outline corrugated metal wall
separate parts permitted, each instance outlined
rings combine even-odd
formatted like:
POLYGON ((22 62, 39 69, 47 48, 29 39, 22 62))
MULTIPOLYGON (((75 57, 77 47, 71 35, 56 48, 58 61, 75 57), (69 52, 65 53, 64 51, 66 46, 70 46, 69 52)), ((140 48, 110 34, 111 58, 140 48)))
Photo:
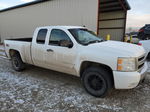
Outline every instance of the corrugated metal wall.
POLYGON ((20 8, 0 13, 0 37, 2 38, 2 42, 5 39, 9 38, 20 37, 31 37, 35 28, 39 26, 59 25, 75 25, 84 26, 84 25, 94 31, 98 30, 97 29, 97 8, 98 0, 53 0, 51 1, 45 2, 34 5, 32 5, 25 7, 20 8))
POLYGON ((125 22, 127 20, 123 19, 122 18, 126 18, 125 12, 123 11, 116 11, 112 12, 100 13, 99 17, 99 20, 102 20, 100 21, 99 22, 99 29, 100 27, 99 31, 99 35, 103 37, 106 37, 107 34, 110 34, 111 35, 111 39, 114 40, 122 41, 124 34, 123 36, 124 32, 124 28, 125 22), (120 18, 122 19, 118 19, 116 18, 120 18))

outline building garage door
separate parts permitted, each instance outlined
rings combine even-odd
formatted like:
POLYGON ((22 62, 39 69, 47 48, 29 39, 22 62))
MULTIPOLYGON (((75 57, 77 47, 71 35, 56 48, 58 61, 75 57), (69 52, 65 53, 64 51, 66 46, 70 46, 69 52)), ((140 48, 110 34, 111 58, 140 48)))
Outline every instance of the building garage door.
POLYGON ((98 32, 99 36, 106 37, 106 35, 110 34, 111 36, 111 40, 114 40, 123 41, 125 34, 126 24, 126 20, 127 10, 130 8, 126 8, 126 4, 125 0, 100 0, 99 3, 99 9, 98 26, 98 32))

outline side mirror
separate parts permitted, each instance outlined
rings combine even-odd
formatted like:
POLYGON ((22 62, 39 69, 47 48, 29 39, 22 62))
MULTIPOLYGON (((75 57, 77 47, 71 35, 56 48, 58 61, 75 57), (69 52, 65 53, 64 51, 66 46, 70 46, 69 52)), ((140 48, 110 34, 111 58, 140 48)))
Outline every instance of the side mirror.
POLYGON ((71 41, 67 40, 61 40, 60 42, 60 46, 65 47, 72 48, 73 47, 73 43, 71 41))

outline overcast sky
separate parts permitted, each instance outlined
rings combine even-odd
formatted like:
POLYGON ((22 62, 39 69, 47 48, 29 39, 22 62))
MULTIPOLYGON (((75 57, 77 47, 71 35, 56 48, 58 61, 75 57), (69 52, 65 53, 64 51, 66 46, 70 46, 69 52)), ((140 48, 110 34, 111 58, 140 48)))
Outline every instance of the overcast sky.
MULTIPOLYGON (((129 11, 128 12, 127 26, 128 28, 131 27, 140 27, 144 25, 149 23, 150 25, 150 0, 128 0, 129 3, 131 7, 131 10, 129 11)), ((35 1, 33 0, 0 0, 0 9, 2 9, 12 6, 19 4, 26 3, 26 2, 35 1)))
POLYGON ((16 5, 28 2, 33 1, 35 0, 0 0, 0 9, 2 9, 16 5))
POLYGON ((150 24, 150 0, 128 0, 129 3, 131 7, 131 10, 129 11, 128 12, 127 27, 140 27, 145 25, 146 24, 150 24))

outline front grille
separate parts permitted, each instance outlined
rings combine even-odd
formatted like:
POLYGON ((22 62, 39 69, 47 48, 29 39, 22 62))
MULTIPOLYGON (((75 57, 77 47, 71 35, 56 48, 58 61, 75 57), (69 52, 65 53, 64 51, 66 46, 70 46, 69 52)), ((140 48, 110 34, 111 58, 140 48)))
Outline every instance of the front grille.
POLYGON ((139 71, 144 67, 145 59, 145 55, 143 55, 139 57, 137 61, 137 67, 139 71))
POLYGON ((144 63, 140 65, 139 64, 138 69, 141 69, 144 65, 144 63))
POLYGON ((145 57, 144 56, 138 59, 139 62, 143 60, 145 57))

